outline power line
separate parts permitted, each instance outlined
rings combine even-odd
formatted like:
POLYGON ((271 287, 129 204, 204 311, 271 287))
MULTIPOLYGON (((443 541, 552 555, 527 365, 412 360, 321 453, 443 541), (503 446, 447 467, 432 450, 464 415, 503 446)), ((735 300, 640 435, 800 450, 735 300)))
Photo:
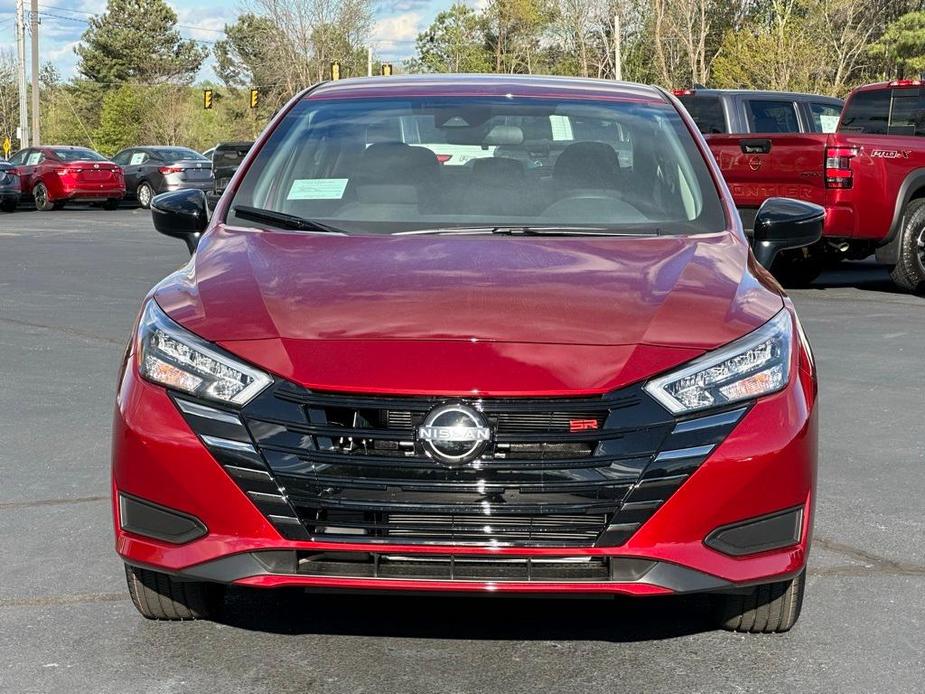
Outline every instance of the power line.
MULTIPOLYGON (((85 25, 89 25, 92 23, 89 20, 76 17, 61 15, 41 10, 36 13, 41 16, 50 18, 78 23, 85 25)), ((202 44, 213 45, 218 41, 213 41, 188 37, 182 37, 186 40, 202 44)), ((196 30, 202 30, 204 29, 194 28, 196 30)))
MULTIPOLYGON (((69 12, 94 17, 99 16, 99 13, 94 13, 83 10, 74 9, 41 3, 40 2, 40 7, 47 9, 69 12)), ((198 26, 179 24, 174 24, 178 28, 183 28, 196 31, 201 31, 214 33, 225 34, 224 29, 216 29, 198 26)))

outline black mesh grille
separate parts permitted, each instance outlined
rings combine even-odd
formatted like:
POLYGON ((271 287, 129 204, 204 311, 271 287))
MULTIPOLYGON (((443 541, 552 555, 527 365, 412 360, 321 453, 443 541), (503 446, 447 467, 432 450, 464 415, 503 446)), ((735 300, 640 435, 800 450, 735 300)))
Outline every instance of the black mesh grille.
MULTIPOLYGON (((241 410, 244 437, 254 444, 253 454, 209 448, 282 534, 288 538, 357 543, 511 546, 615 546, 623 543, 666 501, 733 428, 747 408, 679 422, 636 386, 601 397, 573 399, 486 399, 461 401, 482 413, 492 431, 492 441, 476 460, 457 466, 448 466, 429 457, 414 432, 431 410, 449 402, 440 398, 359 396, 311 392, 289 383, 279 382, 241 410)), ((212 431, 206 420, 186 415, 192 427, 202 434, 212 431)))

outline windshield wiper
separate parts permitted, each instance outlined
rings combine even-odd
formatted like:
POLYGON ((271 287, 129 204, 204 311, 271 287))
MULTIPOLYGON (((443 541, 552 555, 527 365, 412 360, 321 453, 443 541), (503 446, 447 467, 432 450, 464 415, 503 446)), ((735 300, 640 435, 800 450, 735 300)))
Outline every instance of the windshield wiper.
POLYGON ((600 226, 581 226, 561 225, 543 226, 521 225, 487 225, 485 226, 459 227, 445 227, 399 232, 394 235, 458 234, 462 235, 471 234, 489 234, 515 236, 655 236, 660 235, 661 230, 657 228, 635 231, 622 231, 600 226))
POLYGON ((267 209, 238 205, 232 209, 237 217, 253 221, 266 222, 286 229, 341 234, 347 234, 344 230, 313 220, 267 209))

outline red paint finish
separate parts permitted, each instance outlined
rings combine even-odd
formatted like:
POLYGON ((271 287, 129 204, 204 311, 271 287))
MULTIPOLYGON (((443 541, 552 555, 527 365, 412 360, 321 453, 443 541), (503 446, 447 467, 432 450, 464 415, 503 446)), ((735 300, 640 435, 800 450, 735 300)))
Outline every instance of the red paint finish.
POLYGON ((823 175, 824 151, 829 136, 822 134, 783 134, 749 135, 706 135, 707 140, 729 186, 737 206, 744 208, 758 208, 768 197, 788 197, 804 200, 822 205, 826 204, 826 192, 823 175), (743 153, 743 143, 756 139, 768 139, 773 145, 768 153, 743 153))
MULTIPOLYGON (((445 395, 524 396, 599 394, 643 381, 749 333, 789 305, 772 278, 754 264, 726 185, 689 117, 682 113, 722 196, 729 226, 725 232, 694 237, 614 238, 565 238, 453 236, 331 236, 231 228, 222 225, 229 201, 268 134, 251 151, 216 210, 192 264, 164 280, 151 294, 168 314, 187 329, 267 371, 310 388, 337 392, 445 395)), ((656 559, 674 563, 735 583, 771 582, 805 567, 811 531, 817 450, 815 366, 802 337, 794 346, 794 375, 784 391, 760 400, 698 470, 623 547, 594 548, 377 545, 377 551, 422 555, 519 556, 612 556, 656 559), (705 547, 704 538, 718 527, 795 506, 806 508, 803 538, 792 548, 733 558, 705 547)), ((113 428, 113 489, 197 516, 209 530, 203 538, 178 546, 127 533, 116 524, 116 550, 126 560, 174 572, 237 553, 273 549, 369 551, 369 544, 298 542, 282 538, 198 440, 163 389, 141 380, 131 358, 121 379, 113 428)), ((320 86, 301 98, 350 98, 411 93, 495 94, 659 100, 656 90, 593 81, 519 78, 424 77, 389 81, 346 81, 320 86)), ((668 588, 641 584, 455 582, 254 575, 238 581, 243 585, 274 587, 284 585, 405 590, 663 594, 668 588)))
MULTIPOLYGON (((726 180, 738 208, 757 209, 768 197, 781 196, 804 200, 824 206, 826 210, 824 234, 828 237, 869 241, 877 245, 890 241, 897 230, 903 208, 908 201, 925 193, 925 180, 920 175, 925 166, 925 142, 921 136, 901 135, 878 135, 852 132, 850 124, 843 121, 835 134, 706 135, 706 139, 726 180), (841 172, 852 180, 848 188, 826 183, 826 158, 828 154, 853 151, 849 169, 841 172), (744 154, 741 142, 757 138, 771 141, 771 151, 765 154, 744 154)), ((894 83, 877 83, 858 88, 848 98, 842 115, 850 117, 852 100, 857 94, 885 90, 901 93, 905 88, 918 90, 919 86, 914 80, 894 83)), ((884 122, 889 118, 886 108, 881 115, 884 122)))
POLYGON ((177 273, 155 291, 158 303, 173 319, 207 340, 222 342, 271 339, 323 341, 378 340, 496 342, 613 346, 659 345, 700 350, 718 347, 762 325, 782 308, 781 297, 758 282, 744 270, 749 251, 746 242, 734 232, 699 236, 696 242, 687 237, 539 238, 456 236, 331 236, 218 227, 207 236, 193 261, 192 272, 177 273), (697 330, 691 330, 685 319, 695 313, 701 320, 697 330))
POLYGON ((672 591, 663 587, 644 583, 556 583, 457 581, 438 581, 383 579, 352 579, 325 577, 293 576, 255 576, 237 581, 238 585, 260 588, 295 587, 316 588, 336 588, 348 590, 382 590, 428 592, 486 592, 532 594, 620 594, 640 596, 670 595, 672 591))
POLYGON ((35 186, 40 183, 45 185, 51 202, 56 203, 68 201, 121 199, 125 193, 125 187, 122 169, 116 164, 106 161, 87 160, 63 162, 55 153, 55 147, 39 147, 28 150, 32 152, 41 153, 41 159, 37 164, 31 165, 24 163, 15 167, 20 176, 23 196, 31 196, 35 186))
MULTIPOLYGON (((809 357, 800 346, 793 358, 800 374, 785 391, 760 401, 685 485, 621 548, 538 548, 432 547, 417 545, 377 545, 378 551, 408 554, 432 554, 536 556, 573 556, 604 555, 661 559, 739 583, 769 580, 801 570, 807 558, 815 487, 818 421, 815 412, 814 375, 809 357), (806 510, 803 538, 795 547, 739 558, 729 557, 706 547, 702 540, 715 528, 770 512, 802 505, 806 510)), ((140 380, 131 364, 121 385, 113 427, 113 488, 199 517, 210 531, 206 537, 180 547, 123 532, 116 521, 116 550, 131 561, 175 571, 235 553, 263 549, 370 551, 367 544, 294 542, 282 539, 215 461, 184 422, 164 390, 140 380)), ((303 577, 296 579, 252 579, 248 585, 298 584, 321 586, 338 580, 303 577)), ((466 583, 460 590, 516 590, 519 584, 477 583, 466 583)), ((557 593, 592 589, 586 584, 544 584, 545 589, 557 593)), ((343 581, 345 587, 383 588, 379 579, 343 581)), ((404 581, 394 588, 436 589, 432 583, 404 581)), ((605 584, 598 589, 628 593, 627 586, 605 584)))

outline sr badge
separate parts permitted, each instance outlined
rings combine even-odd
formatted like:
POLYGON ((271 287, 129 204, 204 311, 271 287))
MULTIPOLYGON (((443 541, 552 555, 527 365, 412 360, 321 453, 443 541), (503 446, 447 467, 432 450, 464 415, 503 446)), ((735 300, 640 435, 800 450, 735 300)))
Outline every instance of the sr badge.
POLYGON ((452 403, 435 408, 429 413, 416 433, 428 455, 443 463, 454 464, 463 464, 475 459, 482 453, 491 440, 491 430, 484 416, 476 410, 460 403, 452 403))

